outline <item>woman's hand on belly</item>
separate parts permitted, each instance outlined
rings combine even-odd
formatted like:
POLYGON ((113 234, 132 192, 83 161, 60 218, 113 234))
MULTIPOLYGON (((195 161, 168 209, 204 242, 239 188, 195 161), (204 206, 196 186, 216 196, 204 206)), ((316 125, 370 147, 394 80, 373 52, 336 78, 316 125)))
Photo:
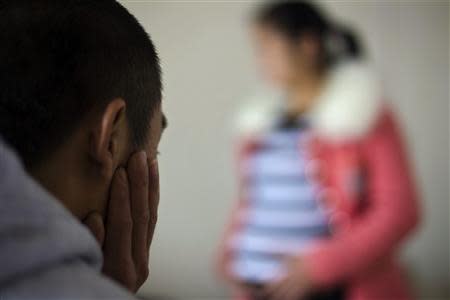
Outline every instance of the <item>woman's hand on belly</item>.
POLYGON ((301 299, 311 290, 311 285, 309 280, 304 266, 301 257, 296 257, 295 256, 286 258, 285 263, 286 272, 283 276, 267 286, 265 290, 266 295, 272 300, 296 300, 301 299))

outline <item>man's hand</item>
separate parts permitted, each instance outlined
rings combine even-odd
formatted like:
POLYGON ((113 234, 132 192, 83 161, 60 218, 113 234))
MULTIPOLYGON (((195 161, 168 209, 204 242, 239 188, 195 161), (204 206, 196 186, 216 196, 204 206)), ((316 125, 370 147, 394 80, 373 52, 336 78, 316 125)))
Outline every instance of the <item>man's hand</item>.
POLYGON ((296 300, 301 299, 306 296, 307 293, 310 292, 311 285, 302 262, 301 257, 295 257, 289 258, 285 262, 287 270, 287 274, 280 279, 269 285, 266 289, 265 293, 268 297, 268 299, 279 300, 296 300))
POLYGON ((148 164, 145 152, 138 152, 130 157, 126 170, 121 168, 116 171, 111 184, 105 227, 101 216, 96 213, 89 215, 85 222, 99 242, 103 249, 104 259, 103 273, 121 284, 131 291, 136 292, 148 277, 149 250, 157 220, 157 211, 159 200, 159 182, 158 165, 156 160, 148 164))

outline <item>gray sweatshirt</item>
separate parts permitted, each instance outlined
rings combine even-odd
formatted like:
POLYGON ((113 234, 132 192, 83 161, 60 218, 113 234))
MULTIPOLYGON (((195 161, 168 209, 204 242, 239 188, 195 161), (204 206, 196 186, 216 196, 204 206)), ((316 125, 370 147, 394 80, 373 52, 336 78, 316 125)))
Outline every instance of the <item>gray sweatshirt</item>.
POLYGON ((94 238, 86 228, 77 220, 57 201, 28 175, 17 157, 0 139, 0 300, 21 299, 49 300, 56 299, 135 299, 131 294, 100 273, 102 258, 101 251, 94 238))

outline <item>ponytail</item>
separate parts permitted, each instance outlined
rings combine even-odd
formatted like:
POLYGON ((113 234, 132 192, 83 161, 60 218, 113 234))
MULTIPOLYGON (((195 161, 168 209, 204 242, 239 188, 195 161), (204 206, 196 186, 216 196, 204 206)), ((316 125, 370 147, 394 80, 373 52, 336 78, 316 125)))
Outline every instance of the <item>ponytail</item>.
POLYGON ((344 30, 340 32, 346 46, 346 52, 349 56, 357 58, 363 56, 363 51, 362 51, 360 43, 353 31, 349 30, 344 30))
POLYGON ((330 58, 332 62, 347 58, 360 58, 363 56, 363 52, 362 48, 358 39, 352 30, 342 26, 333 26, 329 31, 327 38, 326 36, 325 46, 326 56, 330 58))

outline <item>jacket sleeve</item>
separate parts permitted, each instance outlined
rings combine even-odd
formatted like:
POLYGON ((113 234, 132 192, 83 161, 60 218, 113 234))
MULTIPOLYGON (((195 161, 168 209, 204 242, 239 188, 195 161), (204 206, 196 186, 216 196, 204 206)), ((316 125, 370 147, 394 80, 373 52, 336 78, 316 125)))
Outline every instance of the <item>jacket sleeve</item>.
POLYGON ((366 189, 368 205, 364 212, 353 218, 346 230, 337 233, 331 239, 324 241, 317 245, 304 258, 304 264, 314 286, 331 286, 345 281, 362 272, 366 272, 380 263, 399 246, 401 242, 412 230, 419 221, 419 212, 414 185, 399 133, 391 115, 386 111, 381 116, 375 128, 365 139, 362 144, 362 150, 366 165, 367 176, 366 189))

